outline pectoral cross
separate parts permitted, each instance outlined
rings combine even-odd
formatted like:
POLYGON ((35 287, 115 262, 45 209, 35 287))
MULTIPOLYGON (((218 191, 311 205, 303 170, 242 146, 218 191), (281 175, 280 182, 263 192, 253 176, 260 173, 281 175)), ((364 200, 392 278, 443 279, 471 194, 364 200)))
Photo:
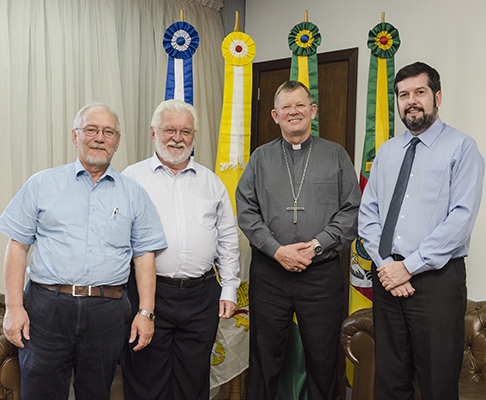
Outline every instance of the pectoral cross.
POLYGON ((287 211, 292 211, 294 212, 293 219, 293 223, 296 224, 297 222, 297 212, 300 211, 304 211, 304 207, 298 207, 297 204, 297 200, 294 200, 294 206, 292 207, 287 207, 287 211))

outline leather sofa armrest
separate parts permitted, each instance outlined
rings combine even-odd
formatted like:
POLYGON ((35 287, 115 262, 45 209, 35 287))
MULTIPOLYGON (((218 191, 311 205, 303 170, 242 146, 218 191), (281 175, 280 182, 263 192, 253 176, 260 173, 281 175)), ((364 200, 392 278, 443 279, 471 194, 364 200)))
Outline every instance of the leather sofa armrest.
POLYGON ((374 386, 375 364, 374 350, 375 346, 374 337, 372 309, 366 308, 355 312, 346 318, 342 325, 341 332, 341 343, 347 356, 354 365, 353 390, 352 400, 374 400, 374 386))
POLYGON ((20 400, 20 367, 18 357, 18 348, 9 342, 3 334, 0 338, 0 386, 2 386, 5 391, 9 393, 8 399, 16 400, 20 400))

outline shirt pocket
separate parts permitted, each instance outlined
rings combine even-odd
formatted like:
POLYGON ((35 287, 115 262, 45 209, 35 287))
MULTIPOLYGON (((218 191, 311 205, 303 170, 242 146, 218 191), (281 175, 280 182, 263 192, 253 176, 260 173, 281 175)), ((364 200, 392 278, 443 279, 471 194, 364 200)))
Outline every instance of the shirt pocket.
POLYGON ((314 202, 319 205, 326 205, 337 204, 339 196, 338 195, 337 185, 335 181, 327 180, 329 181, 320 181, 311 183, 311 197, 314 202))
POLYGON ((422 177, 420 185, 419 197, 422 201, 432 203, 437 203, 448 199, 448 186, 449 178, 447 170, 424 170, 422 173, 422 177))
POLYGON ((202 198, 196 198, 196 218, 198 223, 202 226, 209 230, 215 227, 217 219, 217 207, 219 202, 214 200, 202 198))
POLYGON ((108 242, 111 246, 119 248, 122 247, 131 247, 131 219, 117 214, 116 218, 111 219, 109 225, 110 227, 109 242, 108 242))

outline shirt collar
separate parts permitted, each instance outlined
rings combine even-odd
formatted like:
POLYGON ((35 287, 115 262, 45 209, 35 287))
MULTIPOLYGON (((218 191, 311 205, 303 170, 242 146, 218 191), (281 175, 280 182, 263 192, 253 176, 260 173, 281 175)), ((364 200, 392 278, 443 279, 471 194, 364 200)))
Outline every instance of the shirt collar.
MULTIPOLYGON (((158 157, 156 152, 154 152, 154 154, 151 159, 150 162, 150 166, 153 172, 154 172, 159 168, 173 175, 169 167, 165 166, 160 160, 158 157)), ((196 165, 194 159, 194 157, 190 157, 188 165, 186 166, 184 170, 178 172, 181 173, 186 173, 189 171, 196 173, 196 165)))
MULTIPOLYGON (((441 120, 439 116, 436 121, 424 132, 417 136, 425 146, 430 147, 440 134, 444 128, 445 124, 441 120)), ((408 129, 405 133, 405 138, 404 147, 409 144, 411 140, 414 136, 408 129)))
MULTIPOLYGON (((85 174, 90 175, 89 173, 84 167, 78 158, 74 164, 75 175, 77 180, 78 180, 81 174, 85 174)), ((111 163, 99 180, 100 181, 104 179, 105 178, 112 181, 114 185, 115 181, 114 175, 114 170, 111 166, 111 163)))
MULTIPOLYGON (((312 135, 309 135, 309 136, 305 141, 300 144, 301 145, 300 149, 302 149, 307 148, 310 144, 312 139, 312 135)), ((294 149, 293 145, 286 140, 282 137, 283 142, 284 146, 290 149, 294 149)))

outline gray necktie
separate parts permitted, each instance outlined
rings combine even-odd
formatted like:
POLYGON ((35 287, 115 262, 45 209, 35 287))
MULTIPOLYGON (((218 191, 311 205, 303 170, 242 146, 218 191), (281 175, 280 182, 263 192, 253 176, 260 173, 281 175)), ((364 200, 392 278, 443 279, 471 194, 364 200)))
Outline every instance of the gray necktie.
POLYGON ((415 154, 416 145, 420 142, 420 138, 414 137, 411 142, 406 152, 400 169, 397 181, 390 204, 390 205, 382 233, 379 246, 379 254, 384 259, 392 254, 391 252, 395 228, 405 193, 408 183, 415 154))

